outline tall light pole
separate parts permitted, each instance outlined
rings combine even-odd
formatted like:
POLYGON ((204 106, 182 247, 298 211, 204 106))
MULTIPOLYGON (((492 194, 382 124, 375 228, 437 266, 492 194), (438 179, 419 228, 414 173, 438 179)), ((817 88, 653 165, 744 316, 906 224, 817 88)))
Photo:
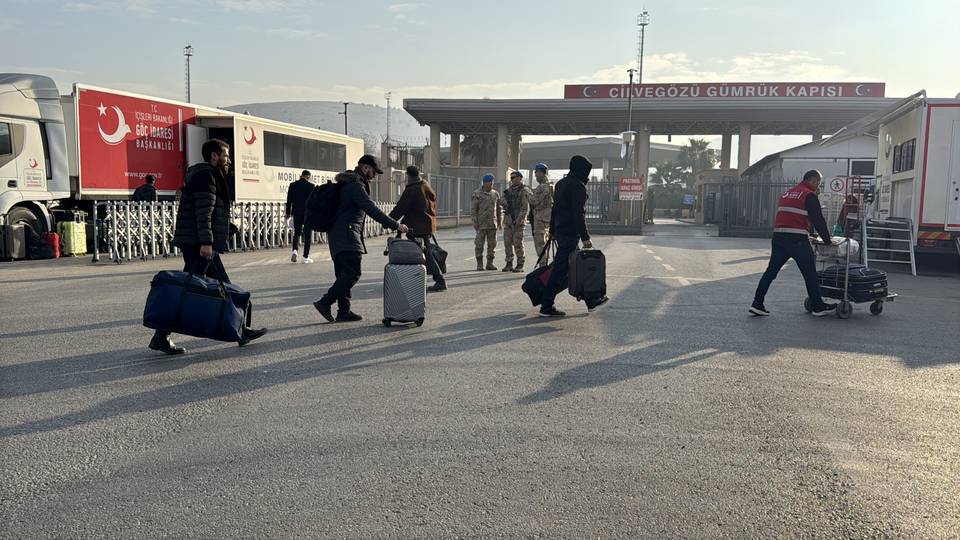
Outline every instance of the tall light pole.
POLYGON ((390 139, 390 108, 391 106, 392 92, 387 91, 385 95, 387 109, 386 113, 386 141, 389 145, 390 139))
MULTIPOLYGON (((628 117, 627 132, 632 133, 632 99, 634 91, 634 87, 633 82, 636 69, 629 69, 628 72, 629 76, 628 93, 628 117)), ((624 177, 628 174, 630 168, 629 165, 632 161, 631 153, 632 139, 632 135, 630 135, 628 140, 624 141, 626 146, 625 158, 624 177)))
POLYGON ((642 86, 643 72, 643 59, 645 35, 645 29, 650 23, 650 17, 648 11, 644 9, 641 14, 637 18, 637 24, 640 28, 639 33, 639 40, 638 63, 637 67, 638 71, 638 84, 642 86))
POLYGON ((190 66, 191 58, 194 54, 194 48, 188 43, 186 47, 183 50, 183 54, 185 58, 185 82, 186 100, 189 104, 191 101, 191 83, 190 66))
POLYGON ((344 117, 344 134, 348 136, 348 116, 347 118, 348 110, 348 102, 344 102, 342 103, 344 108, 343 112, 338 113, 339 115, 343 115, 344 117))

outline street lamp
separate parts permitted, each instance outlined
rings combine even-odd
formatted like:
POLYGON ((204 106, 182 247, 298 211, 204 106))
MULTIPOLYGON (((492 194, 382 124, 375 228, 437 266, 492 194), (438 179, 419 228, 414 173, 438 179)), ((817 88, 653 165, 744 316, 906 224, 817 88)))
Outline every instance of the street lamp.
POLYGON ((650 16, 647 10, 644 9, 641 14, 637 18, 637 24, 640 28, 639 33, 639 41, 638 64, 637 68, 639 73, 638 76, 638 84, 642 85, 643 69, 643 59, 645 35, 645 29, 650 23, 650 16))
POLYGON ((387 108, 386 115, 386 141, 389 146, 390 140, 390 109, 392 96, 392 92, 387 91, 384 96, 386 101, 387 108))
POLYGON ((191 101, 191 90, 190 67, 191 58, 194 54, 194 48, 189 43, 183 50, 183 54, 185 58, 185 80, 186 100, 189 104, 191 101))
POLYGON ((348 136, 348 120, 347 116, 348 112, 348 102, 344 102, 342 103, 344 108, 343 112, 338 113, 339 115, 343 115, 344 117, 344 134, 348 136))

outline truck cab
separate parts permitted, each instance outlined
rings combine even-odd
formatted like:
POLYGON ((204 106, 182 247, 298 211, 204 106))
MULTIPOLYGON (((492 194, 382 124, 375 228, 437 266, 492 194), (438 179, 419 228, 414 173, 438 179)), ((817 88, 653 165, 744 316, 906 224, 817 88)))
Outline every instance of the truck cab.
POLYGON ((59 200, 69 198, 70 194, 65 128, 59 92, 53 80, 48 77, 23 74, 0 74, 0 224, 26 224, 37 233, 53 230, 49 209, 57 205, 59 200))

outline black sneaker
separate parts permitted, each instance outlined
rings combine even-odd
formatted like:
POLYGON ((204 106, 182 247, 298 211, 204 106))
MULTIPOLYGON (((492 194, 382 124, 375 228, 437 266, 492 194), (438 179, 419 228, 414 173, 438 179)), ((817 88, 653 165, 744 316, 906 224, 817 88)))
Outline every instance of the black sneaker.
POLYGON ((539 315, 540 317, 549 318, 556 318, 565 317, 567 313, 557 310, 554 306, 554 308, 547 309, 541 308, 539 315))
POLYGON ((436 283, 432 286, 427 288, 427 291, 432 292, 440 292, 445 291, 447 290, 447 286, 443 283, 436 283))
POLYGON ((338 312, 336 319, 336 322, 353 322, 362 321, 363 317, 351 311, 347 311, 346 313, 342 312, 338 312))
POLYGON ((595 300, 586 300, 587 308, 588 313, 591 313, 608 303, 609 299, 606 295, 600 298, 595 300))
POLYGON ((770 312, 765 308, 763 304, 758 303, 754 303, 749 309, 749 313, 755 316, 769 316, 770 312))
POLYGON ((178 355, 186 353, 186 349, 178 346, 170 340, 169 335, 166 335, 155 333, 149 344, 149 348, 153 350, 162 352, 168 355, 178 355))
POLYGON ((244 329, 243 333, 243 337, 238 341, 238 346, 243 347, 248 344, 252 341, 258 339, 266 334, 268 330, 265 328, 255 330, 249 329, 244 329))
POLYGON ((332 314, 331 308, 331 304, 324 304, 321 299, 313 303, 315 308, 327 322, 334 322, 334 318, 332 314))
POLYGON ((819 306, 814 308, 811 312, 812 315, 816 317, 821 317, 833 314, 836 312, 837 304, 830 304, 824 303, 819 306))

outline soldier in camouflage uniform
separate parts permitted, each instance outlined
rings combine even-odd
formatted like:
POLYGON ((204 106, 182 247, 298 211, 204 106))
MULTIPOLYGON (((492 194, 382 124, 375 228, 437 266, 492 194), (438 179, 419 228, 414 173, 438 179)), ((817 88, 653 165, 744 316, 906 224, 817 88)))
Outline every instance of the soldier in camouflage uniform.
MULTIPOLYGON (((531 201, 531 212, 533 223, 533 233, 536 252, 539 256, 544 248, 549 231, 549 227, 553 205, 553 196, 554 188, 547 175, 548 169, 544 163, 538 163, 535 167, 535 175, 538 185, 533 191, 531 201)), ((538 262, 538 266, 543 265, 538 262)))
POLYGON ((502 271, 507 272, 523 272, 525 257, 523 239, 524 229, 530 209, 530 200, 533 194, 523 183, 523 175, 518 171, 512 171, 510 176, 511 184, 504 192, 505 219, 503 227, 506 258, 506 265, 502 271), (516 267, 513 266, 514 254, 516 255, 516 267))
POLYGON ((488 248, 486 270, 497 270, 493 263, 497 244, 497 232, 502 222, 503 214, 500 194, 493 187, 494 176, 490 173, 483 176, 482 188, 474 192, 471 199, 471 216, 473 225, 476 231, 475 250, 478 271, 484 270, 483 261, 483 250, 485 242, 488 248))

